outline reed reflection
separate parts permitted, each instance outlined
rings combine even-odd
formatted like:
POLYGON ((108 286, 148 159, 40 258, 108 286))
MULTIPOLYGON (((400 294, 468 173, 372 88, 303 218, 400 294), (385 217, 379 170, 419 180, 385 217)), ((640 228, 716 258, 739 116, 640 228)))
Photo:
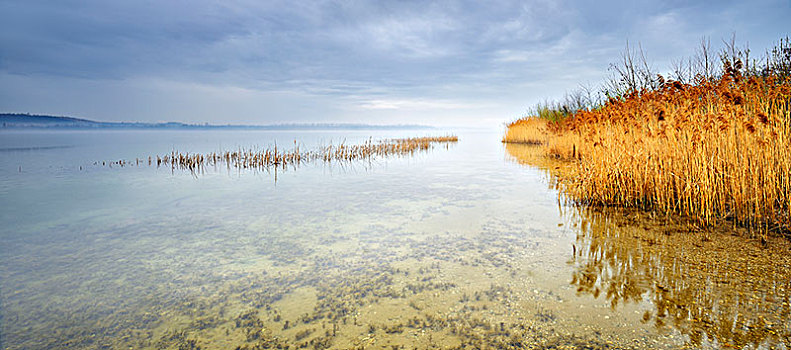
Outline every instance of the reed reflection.
MULTIPOLYGON (((578 234, 571 263, 575 268, 570 280, 580 297, 606 298, 615 312, 622 304, 646 302, 652 307, 642 315, 643 322, 651 322, 661 329, 672 327, 688 337, 692 346, 713 345, 741 348, 749 346, 791 345, 791 315, 789 301, 791 294, 791 244, 781 237, 766 241, 744 238, 750 235, 729 226, 703 232, 679 218, 656 218, 644 212, 610 208, 569 207, 566 215, 576 228, 578 234)), ((537 157, 541 147, 521 145, 506 145, 506 151, 518 162, 535 166, 556 174, 556 166, 537 157)))

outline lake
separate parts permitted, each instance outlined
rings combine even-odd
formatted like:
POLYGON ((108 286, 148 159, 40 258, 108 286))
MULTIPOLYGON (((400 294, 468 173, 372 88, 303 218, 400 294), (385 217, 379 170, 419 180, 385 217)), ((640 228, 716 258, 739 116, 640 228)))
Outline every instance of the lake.
POLYGON ((681 220, 616 209, 581 208, 567 203, 555 188, 546 164, 535 165, 535 146, 502 145, 499 132, 460 130, 458 143, 408 155, 347 162, 316 162, 278 169, 243 169, 209 166, 199 173, 134 162, 176 151, 195 153, 273 147, 312 149, 330 144, 357 144, 365 140, 445 134, 430 130, 317 131, 191 130, 0 131, 0 349, 79 348, 98 349, 139 348, 205 349, 318 348, 465 348, 580 347, 653 348, 788 347, 791 343, 791 255, 786 240, 759 241, 731 227, 700 233, 681 220), (118 159, 131 162, 125 167, 109 165, 118 159))

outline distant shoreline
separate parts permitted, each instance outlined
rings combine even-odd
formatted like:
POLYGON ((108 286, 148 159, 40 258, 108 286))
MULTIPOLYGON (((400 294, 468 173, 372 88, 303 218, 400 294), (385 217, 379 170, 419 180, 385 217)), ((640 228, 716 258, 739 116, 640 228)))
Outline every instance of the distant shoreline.
POLYGON ((99 130, 124 129, 149 130, 153 129, 176 130, 314 130, 387 130, 402 129, 413 130, 436 129, 432 126, 411 124, 393 125, 385 125, 350 123, 300 123, 257 125, 238 125, 228 124, 224 125, 208 124, 190 124, 178 122, 149 123, 139 122, 103 122, 72 117, 28 114, 24 113, 0 113, 0 130, 36 129, 43 130, 99 130))

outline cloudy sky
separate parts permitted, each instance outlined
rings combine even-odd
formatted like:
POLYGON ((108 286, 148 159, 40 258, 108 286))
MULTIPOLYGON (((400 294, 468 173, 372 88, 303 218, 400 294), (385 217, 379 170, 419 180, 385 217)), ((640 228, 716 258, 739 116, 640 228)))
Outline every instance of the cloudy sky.
POLYGON ((692 55, 702 36, 710 37, 714 47, 735 33, 738 44, 748 43, 755 56, 791 32, 791 1, 674 1, 656 2, 568 1, 319 1, 97 0, 0 0, 0 112, 23 112, 74 116, 107 121, 167 121, 256 124, 303 122, 360 122, 378 124, 497 125, 520 116, 530 105, 547 98, 558 98, 581 84, 596 85, 605 79, 609 62, 615 62, 627 42, 641 45, 654 69, 665 72, 673 59, 692 55))

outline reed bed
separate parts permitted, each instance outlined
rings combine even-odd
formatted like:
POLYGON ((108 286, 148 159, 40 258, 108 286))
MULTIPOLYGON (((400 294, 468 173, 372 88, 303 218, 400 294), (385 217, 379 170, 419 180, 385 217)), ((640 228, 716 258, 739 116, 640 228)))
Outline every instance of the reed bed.
POLYGON ((589 205, 638 207, 668 214, 679 214, 691 217, 701 226, 710 226, 721 220, 729 220, 764 234, 770 231, 788 233, 791 229, 791 85, 788 80, 775 77, 745 77, 732 68, 719 79, 699 80, 692 85, 669 81, 656 90, 635 92, 618 99, 611 99, 598 109, 578 111, 566 120, 555 123, 535 118, 527 118, 510 125, 503 142, 522 142, 526 139, 542 141, 544 153, 573 163, 571 174, 559 182, 566 199, 589 205))
POLYGON ((548 132, 547 134, 548 128, 547 121, 542 118, 527 118, 519 119, 507 125, 506 133, 503 138, 503 142, 514 144, 540 145, 547 142, 548 132))
POLYGON ((295 140, 293 149, 288 150, 278 147, 262 149, 238 149, 233 151, 215 152, 203 154, 173 151, 169 154, 163 155, 151 156, 143 160, 137 159, 133 162, 122 160, 110 163, 102 162, 103 165, 111 165, 122 166, 146 164, 159 167, 164 166, 197 172, 208 166, 224 166, 229 168, 246 169, 262 169, 294 167, 306 163, 316 161, 322 161, 326 163, 337 162, 347 162, 359 160, 370 160, 378 157, 410 155, 416 152, 430 150, 437 144, 442 144, 447 148, 449 144, 458 142, 458 137, 453 135, 448 136, 389 139, 377 141, 370 139, 361 144, 351 145, 342 144, 324 146, 314 150, 303 150, 295 140))
POLYGON ((418 151, 430 150, 435 143, 448 145, 450 143, 458 142, 457 136, 443 136, 441 137, 427 137, 413 138, 393 139, 376 142, 370 139, 364 143, 357 145, 347 145, 343 144, 336 146, 325 146, 319 151, 322 160, 326 162, 337 161, 348 161, 360 159, 368 159, 379 156, 406 155, 412 154, 418 151))

